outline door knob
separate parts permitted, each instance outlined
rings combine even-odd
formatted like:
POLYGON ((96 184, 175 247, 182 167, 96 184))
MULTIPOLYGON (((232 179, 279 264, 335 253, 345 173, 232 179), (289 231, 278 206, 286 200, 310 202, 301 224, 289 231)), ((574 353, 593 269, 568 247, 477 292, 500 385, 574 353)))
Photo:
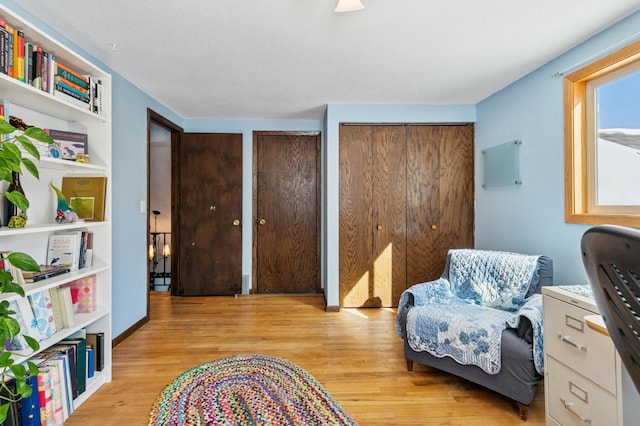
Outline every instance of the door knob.
POLYGON ((240 220, 237 219, 232 222, 233 226, 239 226, 240 224, 240 220))
POLYGON ((383 228, 384 227, 380 224, 378 224, 377 227, 378 230, 382 230, 383 228))
POLYGON ((262 219, 259 220, 259 224, 261 225, 265 225, 266 221, 263 217, 262 219))
POLYGON ((431 228, 432 230, 436 230, 437 229, 437 225, 433 224, 432 223, 431 228))

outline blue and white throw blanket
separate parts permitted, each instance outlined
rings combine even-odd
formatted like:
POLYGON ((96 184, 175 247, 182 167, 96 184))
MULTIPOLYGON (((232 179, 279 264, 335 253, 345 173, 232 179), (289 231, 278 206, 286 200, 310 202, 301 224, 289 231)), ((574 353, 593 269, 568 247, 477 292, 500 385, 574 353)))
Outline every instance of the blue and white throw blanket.
MULTIPOLYGON (((542 297, 537 293, 525 299, 538 257, 507 253, 472 250, 450 250, 449 280, 443 278, 429 283, 418 284, 405 291, 400 298, 398 313, 405 309, 412 294, 415 307, 408 311, 406 321, 406 338, 409 345, 414 351, 426 351, 437 357, 450 356, 459 363, 477 365, 489 374, 499 373, 501 366, 501 333, 508 327, 517 328, 522 317, 528 318, 533 326, 533 342, 535 367, 539 374, 543 373, 542 297)), ((404 337, 399 314, 396 331, 400 337, 404 337)))

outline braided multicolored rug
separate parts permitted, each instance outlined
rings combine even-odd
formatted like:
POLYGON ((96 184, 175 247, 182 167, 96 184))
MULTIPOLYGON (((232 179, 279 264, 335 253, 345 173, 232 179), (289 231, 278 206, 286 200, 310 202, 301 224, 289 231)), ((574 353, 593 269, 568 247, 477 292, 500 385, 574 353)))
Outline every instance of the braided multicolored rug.
POLYGON ((322 425, 357 425, 356 421, 351 417, 314 377, 298 366, 282 358, 259 355, 236 355, 205 363, 186 371, 169 384, 156 399, 150 414, 149 425, 159 426, 178 425, 322 425))

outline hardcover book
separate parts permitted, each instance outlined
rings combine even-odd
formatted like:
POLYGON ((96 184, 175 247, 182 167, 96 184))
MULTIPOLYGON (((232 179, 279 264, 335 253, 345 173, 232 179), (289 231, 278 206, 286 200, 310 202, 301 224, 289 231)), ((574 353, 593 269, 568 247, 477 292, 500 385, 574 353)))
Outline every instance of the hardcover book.
POLYGON ((29 295, 28 297, 40 334, 42 340, 49 338, 57 331, 54 318, 53 308, 49 291, 45 290, 40 292, 29 295))
POLYGON ((32 392, 30 396, 26 398, 22 398, 18 403, 18 407, 20 412, 21 422, 21 426, 41 426, 40 411, 38 393, 38 387, 37 376, 31 376, 26 379, 28 384, 31 388, 32 392))
POLYGON ((52 265, 56 266, 61 265, 73 271, 78 270, 79 266, 81 245, 81 232, 74 232, 51 234, 49 237, 47 253, 47 265, 52 265))
POLYGON ((107 178, 103 176, 65 176, 62 180, 62 192, 78 215, 78 217, 87 221, 104 221, 106 188, 107 178))
MULTIPOLYGON (((24 327, 23 329, 21 323, 21 329, 22 333, 28 335, 38 341, 42 340, 39 330, 37 322, 35 318, 28 298, 20 297, 11 302, 15 304, 15 308, 10 308, 17 313, 24 323, 24 327)), ((25 346, 26 342, 24 342, 25 346)))
POLYGON ((69 284, 72 290, 76 289, 78 293, 77 312, 80 313, 91 313, 96 311, 97 307, 97 280, 96 275, 92 275, 75 280, 70 283, 69 284))
POLYGON ((75 159, 78 154, 88 154, 88 134, 84 133, 53 129, 45 128, 44 131, 49 134, 61 151, 63 159, 75 159))

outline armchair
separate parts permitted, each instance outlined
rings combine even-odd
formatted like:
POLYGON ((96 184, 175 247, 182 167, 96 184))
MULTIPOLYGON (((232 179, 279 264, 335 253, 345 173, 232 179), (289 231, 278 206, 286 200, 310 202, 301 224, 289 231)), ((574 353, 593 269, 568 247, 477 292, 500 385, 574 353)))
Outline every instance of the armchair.
POLYGON ((396 332, 404 341, 404 350, 408 370, 412 371, 414 361, 454 374, 513 399, 518 403, 521 419, 526 420, 529 405, 534 398, 537 385, 543 376, 542 315, 541 285, 552 285, 553 268, 551 259, 547 257, 484 250, 463 249, 449 251, 444 273, 439 280, 413 285, 402 294, 398 308, 396 332))

